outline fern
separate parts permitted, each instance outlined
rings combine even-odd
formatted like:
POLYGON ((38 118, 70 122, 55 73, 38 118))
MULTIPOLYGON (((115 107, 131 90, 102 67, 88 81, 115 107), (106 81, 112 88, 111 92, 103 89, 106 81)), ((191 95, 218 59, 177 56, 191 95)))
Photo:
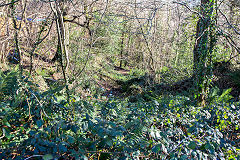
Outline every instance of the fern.
POLYGON ((1 72, 0 75, 0 99, 1 99, 6 96, 11 96, 15 94, 18 88, 18 80, 17 80, 19 75, 17 71, 15 70, 11 70, 13 71, 8 71, 7 73, 1 72))

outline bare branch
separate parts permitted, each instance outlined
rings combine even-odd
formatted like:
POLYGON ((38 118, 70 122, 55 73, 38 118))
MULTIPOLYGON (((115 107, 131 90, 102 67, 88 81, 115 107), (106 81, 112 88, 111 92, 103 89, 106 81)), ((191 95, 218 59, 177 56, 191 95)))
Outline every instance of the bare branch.
POLYGON ((6 6, 11 5, 20 1, 21 0, 15 0, 17 1, 8 2, 10 3, 0 4, 0 7, 2 7, 6 6))
POLYGON ((229 21, 225 14, 219 9, 219 11, 223 16, 226 20, 228 25, 233 29, 236 34, 240 35, 240 33, 229 21))

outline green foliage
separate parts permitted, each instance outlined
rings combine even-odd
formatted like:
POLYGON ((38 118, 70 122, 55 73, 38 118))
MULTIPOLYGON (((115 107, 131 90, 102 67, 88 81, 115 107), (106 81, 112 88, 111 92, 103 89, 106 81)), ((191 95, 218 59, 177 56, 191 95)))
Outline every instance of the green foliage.
POLYGON ((213 89, 212 87, 208 96, 210 98, 208 98, 210 103, 212 102, 216 103, 214 102, 230 102, 231 99, 233 99, 233 96, 230 94, 232 90, 232 88, 227 89, 225 90, 221 93, 220 89, 216 87, 213 87, 213 89))
MULTIPOLYGON (((17 68, 0 74, 0 159, 41 159, 45 160, 76 159, 141 159, 195 159, 240 159, 240 136, 239 132, 240 102, 232 102, 231 89, 223 90, 214 87, 209 91, 212 80, 213 62, 218 62, 230 57, 232 50, 225 43, 217 45, 218 36, 216 24, 216 8, 209 3, 201 8, 200 14, 186 14, 177 8, 178 12, 184 17, 172 17, 174 21, 178 20, 176 24, 169 20, 172 14, 171 10, 167 9, 167 23, 165 23, 164 12, 155 13, 148 19, 146 24, 141 24, 144 18, 140 18, 141 14, 132 16, 130 12, 122 12, 130 15, 126 16, 112 12, 111 1, 106 7, 104 13, 94 9, 95 2, 84 7, 83 18, 85 14, 86 23, 80 28, 71 23, 69 30, 70 34, 69 54, 70 62, 68 73, 69 85, 72 89, 67 101, 64 92, 64 87, 59 79, 56 82, 48 76, 60 71, 44 69, 36 69, 36 74, 43 76, 50 89, 43 91, 28 77, 21 77, 17 68), (200 107, 193 101, 191 96, 155 95, 155 93, 149 90, 151 82, 159 81, 166 84, 170 84, 188 77, 192 76, 194 59, 196 61, 194 66, 197 86, 198 88, 193 94, 207 100, 205 107, 200 107), (105 89, 119 91, 123 97, 128 96, 127 98, 118 99, 114 96, 104 97, 105 89), (118 71, 116 66, 121 66, 120 61, 126 62, 126 71, 121 67, 118 71), (199 25, 199 33, 194 40, 195 25, 199 25), (197 50, 197 59, 191 54, 194 46, 197 50), (196 15, 202 15, 198 24, 196 15), (140 29, 148 34, 144 35, 139 33, 140 29), (154 29, 147 33, 149 27, 154 29), (88 30, 92 30, 92 35, 89 34, 88 30), (148 73, 151 67, 152 75, 148 73), (163 19, 162 23, 159 19, 163 19)), ((229 74, 235 85, 240 89, 240 72, 231 72, 229 74)), ((46 51, 49 46, 48 41, 37 47, 40 53, 41 47, 46 51)), ((28 61, 23 51, 22 62, 28 61)), ((177 92, 178 88, 173 88, 173 92, 177 92)), ((137 3, 134 8, 137 14, 137 3)), ((167 90, 168 86, 160 85, 167 90)), ((53 43, 56 39, 50 38, 53 43)), ((141 8, 141 13, 146 9, 141 8)), ((76 20, 74 15, 70 15, 76 20)), ((212 0, 207 2, 216 2, 212 0)))
POLYGON ((229 76, 230 76, 232 81, 233 81, 237 88, 240 88, 240 70, 238 69, 234 71, 230 73, 229 72, 229 76))
POLYGON ((56 159, 66 159, 70 158, 83 159, 96 157, 97 153, 101 158, 105 157, 121 159, 128 158, 134 158, 141 156, 152 159, 169 159, 173 158, 184 159, 191 157, 200 159, 205 158, 236 158, 239 153, 239 118, 240 114, 239 109, 239 103, 225 103, 228 90, 219 96, 223 101, 216 101, 209 106, 204 108, 195 107, 195 106, 188 97, 175 96, 163 97, 148 97, 152 100, 147 102, 143 100, 132 103, 126 100, 109 99, 107 100, 100 97, 93 97, 83 100, 76 96, 71 95, 70 103, 67 103, 66 98, 62 96, 61 92, 39 92, 36 86, 26 78, 21 79, 16 72, 12 72, 5 76, 1 77, 1 84, 7 83, 8 84, 12 83, 8 76, 16 77, 17 81, 14 85, 11 94, 14 98, 8 97, 9 93, 4 91, 4 97, 0 103, 0 117, 1 121, 0 142, 1 143, 0 154, 0 159, 10 159, 14 158, 21 159, 36 155, 41 155, 43 160, 56 159))
POLYGON ((197 27, 197 33, 196 42, 194 50, 194 71, 196 91, 197 92, 196 97, 200 105, 205 105, 207 97, 209 92, 209 88, 212 81, 212 63, 213 63, 212 59, 213 53, 216 48, 216 46, 219 36, 215 33, 217 32, 216 27, 216 14, 217 10, 216 5, 218 4, 214 1, 202 1, 201 3, 204 7, 201 8, 201 14, 204 15, 204 18, 199 18, 198 24, 197 27))
POLYGON ((14 71, 6 71, 5 73, 1 72, 0 75, 0 99, 4 98, 4 96, 13 96, 17 89, 18 88, 17 83, 16 84, 18 73, 17 75, 17 70, 12 70, 14 71))

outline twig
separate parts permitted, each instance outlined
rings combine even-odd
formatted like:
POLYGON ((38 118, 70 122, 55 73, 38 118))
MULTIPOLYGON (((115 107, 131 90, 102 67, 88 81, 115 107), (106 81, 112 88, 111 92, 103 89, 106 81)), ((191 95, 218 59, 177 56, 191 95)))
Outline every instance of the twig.
POLYGON ((240 35, 240 33, 229 21, 225 14, 223 14, 223 13, 219 8, 219 11, 223 16, 226 20, 229 26, 233 29, 236 34, 240 35))
POLYGON ((237 47, 235 43, 230 36, 224 36, 225 38, 228 42, 238 53, 239 54, 235 55, 228 60, 229 63, 233 58, 234 58, 238 56, 239 56, 240 52, 240 48, 238 46, 237 47))
MULTIPOLYGON (((90 39, 90 46, 88 52, 87 58, 82 69, 81 70, 76 76, 76 77, 81 75, 82 73, 85 69, 88 62, 90 56, 91 50, 95 42, 93 42, 93 39, 96 32, 100 25, 101 24, 98 24, 93 32, 90 36, 91 36, 90 39)), ((100 18, 100 20, 102 20, 108 8, 108 2, 109 4, 108 0, 107 0, 106 5, 102 14, 100 18)))
POLYGON ((24 89, 28 92, 29 92, 35 97, 41 108, 46 117, 50 119, 50 118, 46 113, 44 110, 43 105, 35 94, 27 89, 27 88, 24 89))
POLYGON ((35 155, 31 156, 23 160, 28 160, 35 157, 43 157, 43 155, 35 155))
POLYGON ((197 14, 199 17, 203 18, 203 16, 198 12, 191 9, 187 4, 188 3, 183 3, 174 1, 171 3, 175 3, 181 5, 185 7, 190 11, 193 13, 197 14))
MULTIPOLYGON (((41 42, 42 44, 42 42, 49 34, 53 25, 53 21, 54 22, 53 20, 46 35, 41 39, 40 38, 41 35, 44 30, 45 29, 41 29, 38 35, 38 40, 35 42, 33 47, 31 51, 30 52, 30 74, 31 76, 33 65, 32 58, 33 60, 33 54, 35 50, 38 46, 41 42)), ((52 12, 51 12, 48 17, 50 17, 50 16, 52 12)))
POLYGON ((15 0, 17 1, 13 1, 5 4, 0 4, 0 7, 11 5, 18 2, 19 1, 21 0, 15 0))

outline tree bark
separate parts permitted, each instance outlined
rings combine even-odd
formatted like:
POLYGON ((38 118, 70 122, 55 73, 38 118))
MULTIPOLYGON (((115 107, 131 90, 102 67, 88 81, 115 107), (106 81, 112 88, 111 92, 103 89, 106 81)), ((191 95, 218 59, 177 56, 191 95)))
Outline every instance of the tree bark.
POLYGON ((193 76, 195 81, 196 87, 196 97, 199 102, 201 102, 201 105, 205 105, 205 101, 207 97, 207 94, 209 86, 209 79, 211 75, 211 56, 214 45, 214 44, 211 39, 212 27, 211 29, 213 14, 213 8, 214 2, 210 0, 201 0, 201 5, 200 16, 197 24, 196 35, 196 40, 193 53, 194 55, 194 74, 193 76))

